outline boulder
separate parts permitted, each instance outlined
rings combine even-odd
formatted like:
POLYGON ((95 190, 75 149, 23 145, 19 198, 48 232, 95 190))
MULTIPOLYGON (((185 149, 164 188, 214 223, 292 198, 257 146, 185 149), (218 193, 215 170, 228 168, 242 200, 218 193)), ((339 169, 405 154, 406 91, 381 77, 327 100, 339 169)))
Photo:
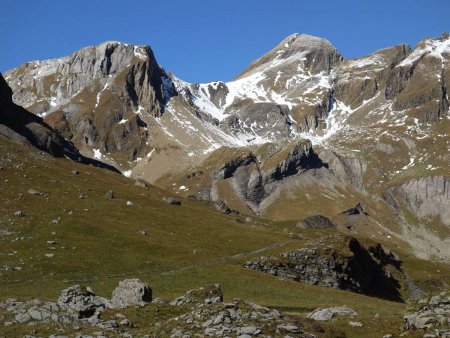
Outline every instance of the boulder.
POLYGON ((368 215, 365 209, 361 203, 357 203, 355 207, 345 210, 345 211, 341 213, 348 216, 357 215, 368 215))
POLYGON ((331 320, 334 316, 357 316, 357 312, 350 308, 346 306, 339 306, 341 307, 319 308, 317 309, 308 314, 307 317, 317 321, 327 321, 331 320))
POLYGON ((42 193, 36 190, 31 188, 31 189, 28 190, 28 192, 30 195, 34 195, 37 196, 42 195, 42 193))
POLYGON ((141 187, 142 188, 149 189, 150 185, 150 183, 142 179, 136 179, 135 184, 135 186, 141 187))
POLYGON ((226 214, 230 214, 231 213, 231 209, 227 206, 225 202, 221 200, 216 200, 213 204, 216 209, 221 212, 226 214))
POLYGON ((181 202, 180 201, 170 197, 163 197, 163 201, 168 204, 171 205, 181 205, 181 202))
POLYGON ((112 296, 111 303, 114 308, 124 308, 133 305, 142 306, 151 302, 152 300, 152 290, 147 284, 143 282, 138 279, 127 279, 119 282, 119 286, 113 291, 112 296))
POLYGON ((81 285, 76 285, 65 289, 62 291, 57 303, 60 307, 62 309, 78 319, 91 317, 95 314, 104 311, 108 307, 107 304, 108 303, 105 299, 96 296, 92 290, 88 287, 80 286, 81 285))

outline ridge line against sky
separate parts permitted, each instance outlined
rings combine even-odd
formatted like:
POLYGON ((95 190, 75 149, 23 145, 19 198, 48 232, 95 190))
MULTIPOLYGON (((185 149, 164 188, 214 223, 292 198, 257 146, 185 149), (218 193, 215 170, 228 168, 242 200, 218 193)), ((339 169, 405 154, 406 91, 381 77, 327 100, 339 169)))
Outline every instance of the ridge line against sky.
POLYGON ((76 2, 48 0, 2 0, 2 14, 0 18, 0 41, 2 48, 0 59, 0 71, 4 72, 28 61, 63 57, 84 47, 112 40, 151 46, 159 64, 182 79, 191 82, 228 81, 238 75, 253 61, 274 47, 287 36, 293 33, 304 33, 328 39, 346 59, 364 56, 379 49, 403 43, 413 46, 426 36, 435 37, 450 29, 450 0, 422 0, 334 1, 324 0, 320 2, 285 0, 272 1, 266 0, 215 0, 171 0, 137 1, 101 0, 80 0, 76 2))

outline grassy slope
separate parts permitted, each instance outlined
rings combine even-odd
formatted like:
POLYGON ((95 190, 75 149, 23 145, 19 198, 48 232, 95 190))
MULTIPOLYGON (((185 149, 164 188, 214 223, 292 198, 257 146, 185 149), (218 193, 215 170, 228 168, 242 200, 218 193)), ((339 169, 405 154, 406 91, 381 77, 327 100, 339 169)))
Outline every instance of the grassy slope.
MULTIPOLYGON (((348 337, 378 337, 385 333, 394 333, 401 324, 405 304, 393 303, 347 292, 279 280, 269 275, 241 268, 241 264, 250 258, 294 249, 303 245, 310 239, 320 237, 320 232, 296 229, 289 223, 236 223, 233 216, 225 216, 200 204, 183 199, 180 207, 166 205, 161 199, 169 193, 152 187, 148 190, 134 186, 134 182, 120 175, 58 159, 0 140, 0 219, 0 228, 14 233, 0 238, 0 267, 23 267, 22 271, 8 272, 0 271, 0 300, 12 297, 26 299, 32 298, 55 299, 63 288, 79 283, 91 286, 100 295, 109 296, 119 280, 129 277, 137 277, 149 283, 154 291, 154 297, 170 299, 190 289, 209 283, 222 283, 226 301, 236 297, 283 309, 294 314, 303 314, 317 307, 347 304, 360 313, 357 319, 366 325, 362 328, 350 328, 345 319, 324 326, 333 326, 346 332, 348 337), (304 239, 296 240, 289 238, 289 231, 299 232, 304 239), (31 188, 41 191, 44 196, 32 196, 26 192, 31 188), (117 199, 107 200, 104 194, 112 188, 117 199), (13 216, 18 209, 25 213, 24 217, 13 216), (139 235, 139 230, 147 230, 148 236, 139 235), (59 224, 51 224, 57 217, 61 217, 59 224), (79 175, 72 175, 73 168, 79 170, 79 175), (78 197, 81 193, 87 194, 83 200, 78 197), (128 200, 133 201, 133 206, 125 205, 128 200), (45 257, 49 252, 54 254, 53 258, 45 257), (378 320, 373 319, 377 312, 380 316, 378 320), (53 239, 57 244, 46 244, 53 239), (259 252, 251 252, 262 248, 267 248, 259 252)), ((441 276, 450 275, 446 268, 408 257, 405 266, 423 285, 431 290, 450 282, 441 276)))

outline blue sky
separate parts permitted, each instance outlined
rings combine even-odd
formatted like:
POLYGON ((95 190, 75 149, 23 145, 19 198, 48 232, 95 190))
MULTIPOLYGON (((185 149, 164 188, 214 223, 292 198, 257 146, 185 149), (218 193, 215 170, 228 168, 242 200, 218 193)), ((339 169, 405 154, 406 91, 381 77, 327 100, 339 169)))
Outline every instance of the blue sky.
POLYGON ((285 0, 158 0, 136 1, 113 0, 107 1, 97 0, 1 0, 0 31, 0 71, 4 72, 27 61, 60 57, 71 53, 85 46, 95 45, 107 40, 116 40, 137 44, 147 44, 151 46, 160 65, 185 80, 192 82, 203 82, 217 80, 230 80, 242 71, 253 60, 272 48, 288 35, 296 32, 309 34, 326 38, 347 58, 360 57, 381 48, 405 42, 413 46, 425 36, 437 36, 450 29, 450 0, 348 0, 319 1, 285 0))

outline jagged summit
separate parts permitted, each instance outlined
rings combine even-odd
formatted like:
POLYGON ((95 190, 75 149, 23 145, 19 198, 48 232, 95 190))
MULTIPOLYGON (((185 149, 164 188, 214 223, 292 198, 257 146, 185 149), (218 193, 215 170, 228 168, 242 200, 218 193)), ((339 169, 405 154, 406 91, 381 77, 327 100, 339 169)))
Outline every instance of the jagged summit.
POLYGON ((104 159, 100 154, 109 153, 111 158, 117 157, 110 163, 131 161, 146 154, 147 128, 140 115, 144 113, 154 116, 160 116, 166 98, 163 83, 165 72, 158 64, 150 47, 108 41, 97 46, 84 48, 63 58, 28 63, 6 73, 6 78, 14 93, 13 97, 14 101, 37 115, 43 117, 48 124, 60 131, 61 135, 72 142, 88 156, 95 156, 99 159, 104 159))

